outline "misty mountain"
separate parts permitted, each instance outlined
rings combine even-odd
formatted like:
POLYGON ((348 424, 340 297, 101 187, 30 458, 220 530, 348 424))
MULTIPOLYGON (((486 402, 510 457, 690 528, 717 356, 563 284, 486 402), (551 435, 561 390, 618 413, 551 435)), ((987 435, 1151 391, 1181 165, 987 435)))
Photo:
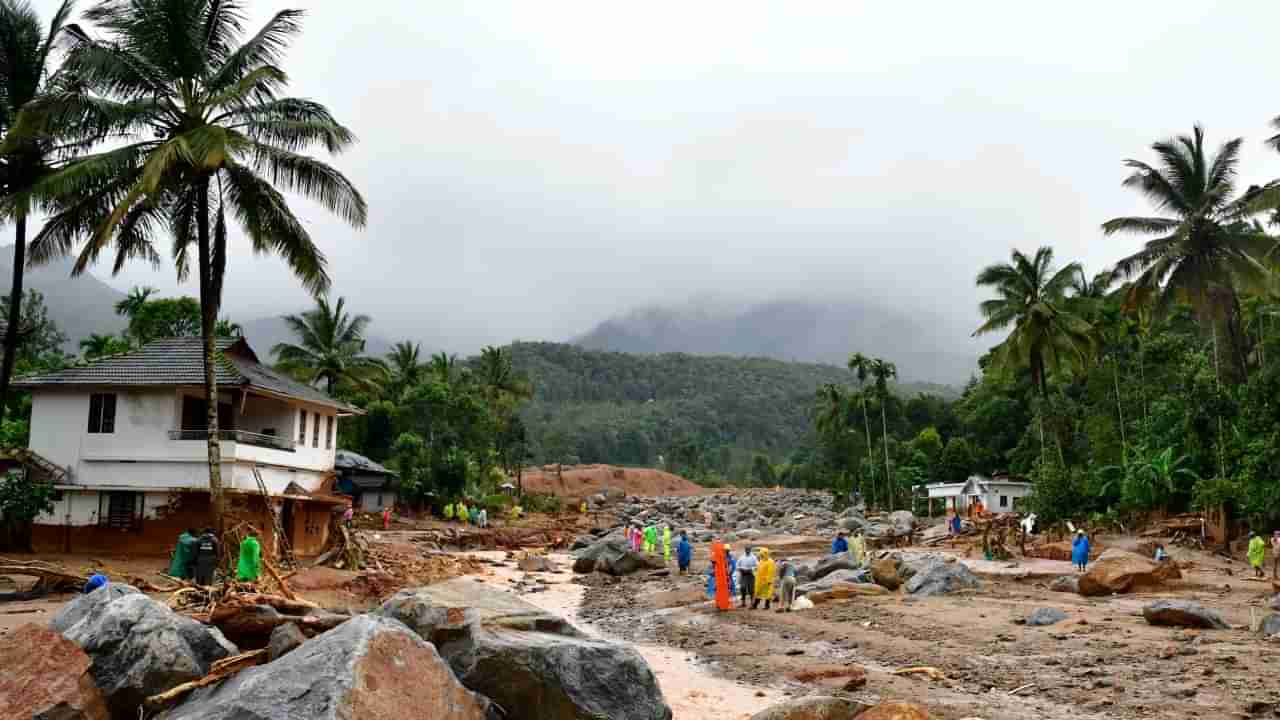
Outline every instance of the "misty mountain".
MULTIPOLYGON (((42 293, 51 318, 68 339, 64 347, 67 352, 77 353, 79 340, 93 334, 113 334, 122 331, 128 323, 114 312, 114 304, 126 295, 88 273, 72 278, 74 256, 54 260, 43 266, 27 269, 24 275, 24 288, 37 290, 42 293)), ((13 269, 13 246, 0 247, 0 283, 6 296, 10 292, 13 269)))
POLYGON ((902 380, 961 385, 977 370, 977 355, 966 348, 949 348, 937 329, 941 323, 861 302, 827 303, 803 300, 782 300, 729 309, 701 303, 642 307, 605 321, 571 342, 588 349, 638 353, 681 352, 702 355, 731 355, 844 365, 854 351, 896 362, 902 380))

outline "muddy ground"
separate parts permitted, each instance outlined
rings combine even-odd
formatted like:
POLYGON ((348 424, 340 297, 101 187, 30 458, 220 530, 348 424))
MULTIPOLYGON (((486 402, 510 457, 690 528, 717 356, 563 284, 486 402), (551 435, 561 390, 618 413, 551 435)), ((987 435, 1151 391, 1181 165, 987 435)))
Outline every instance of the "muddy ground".
MULTIPOLYGON (((1280 716, 1280 644, 1263 641, 1248 631, 1252 613, 1265 614, 1269 584, 1249 582, 1225 573, 1241 574, 1244 568, 1199 552, 1176 550, 1175 559, 1195 562, 1184 581, 1161 592, 1093 599, 1048 591, 1048 576, 1071 573, 1071 564, 1040 560, 1028 563, 1040 576, 1008 576, 1027 570, 1004 563, 973 563, 974 569, 1003 575, 985 575, 982 590, 920 600, 899 594, 833 602, 793 614, 743 610, 717 613, 703 597, 703 577, 613 579, 599 574, 578 580, 587 586, 579 616, 605 633, 640 643, 660 643, 692 652, 715 673, 738 682, 796 695, 842 690, 852 664, 867 670, 867 686, 847 694, 866 701, 903 700, 924 703, 936 719, 1025 720, 1029 718, 1212 718, 1280 716), (1198 631, 1148 626, 1140 614, 1143 605, 1161 596, 1192 599, 1219 611, 1238 630, 1198 631), (1027 627, 1016 622, 1040 606, 1067 611, 1070 619, 1050 627, 1027 627), (946 679, 890 674, 896 669, 921 665, 937 668, 946 679)), ((795 543, 781 554, 797 557, 795 543)))

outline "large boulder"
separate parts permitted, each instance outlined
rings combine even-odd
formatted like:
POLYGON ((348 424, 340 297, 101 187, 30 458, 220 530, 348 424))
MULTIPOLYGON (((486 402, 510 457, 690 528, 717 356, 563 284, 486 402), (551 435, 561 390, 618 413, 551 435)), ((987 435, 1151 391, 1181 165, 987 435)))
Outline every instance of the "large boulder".
POLYGON ((949 556, 927 554, 900 563, 900 574, 909 575, 904 585, 905 592, 919 596, 930 596, 949 593, 964 589, 976 589, 981 587, 981 582, 964 564, 949 556))
POLYGON ((897 535, 908 535, 913 532, 915 523, 915 517, 910 511, 904 510, 901 510, 890 513, 887 518, 887 521, 897 535))
POLYGON ((69 640, 80 646, 91 659, 90 671, 115 718, 136 718, 138 707, 144 699, 205 675, 214 661, 238 653, 237 648, 226 640, 219 631, 174 612, 166 606, 142 594, 126 593, 108 602, 95 604, 82 618, 61 633, 69 640))
POLYGON ((1029 626, 1048 626, 1056 624, 1069 618, 1066 612, 1056 608, 1038 608, 1028 615, 1024 623, 1029 626))
POLYGON ((930 720, 928 712, 922 707, 909 703, 890 702, 877 705, 858 716, 858 720, 930 720))
POLYGON ((848 584, 871 584, 871 576, 870 571, 863 569, 855 570, 838 570, 828 574, 817 580, 797 585, 797 596, 805 595, 809 593, 826 591, 837 585, 848 584))
MULTIPOLYGON (((465 686, 491 699, 504 710, 509 720, 574 720, 605 717, 615 720, 669 720, 672 714, 646 661, 631 646, 586 636, 569 623, 519 599, 463 578, 397 594, 393 599, 397 616, 414 620, 413 629, 430 637, 465 686)), ((379 612, 388 613, 386 604, 379 612)))
POLYGON ((395 620, 360 615, 305 643, 282 658, 265 665, 241 671, 218 686, 196 691, 186 702, 160 716, 165 720, 396 720, 407 717, 428 717, 441 720, 483 720, 497 716, 489 700, 463 687, 433 646, 395 620))
POLYGON ((307 638, 297 624, 289 623, 275 628, 270 635, 268 647, 268 661, 274 661, 283 657, 305 643, 307 638))
POLYGON ((1229 629, 1229 625, 1223 620, 1220 614, 1191 601, 1177 599, 1157 600, 1143 608, 1143 616, 1150 625, 1192 627, 1210 629, 1229 629))
POLYGON ((1266 637, 1271 637, 1280 636, 1280 613, 1271 613, 1262 621, 1259 627, 1259 633, 1266 637))
POLYGON ((138 590, 130 585, 118 583, 109 583, 88 594, 77 595, 74 599, 61 607, 50 622, 50 628, 56 632, 63 633, 98 608, 125 596, 139 594, 138 590))
MULTIPOLYGON (((805 596, 811 603, 818 604, 834 600, 838 600, 862 597, 886 595, 890 592, 880 585, 872 583, 857 583, 835 582, 825 589, 810 591, 805 596)), ((828 579, 824 578, 824 582, 828 579)))
POLYGON ((574 573, 582 574, 601 572, 616 576, 627 575, 643 569, 654 569, 660 567, 643 554, 632 551, 623 542, 616 540, 602 540, 576 553, 573 568, 574 573))
POLYGON ((898 565, 895 559, 891 557, 885 557, 871 563, 871 572, 874 582, 890 591, 896 591, 900 586, 902 581, 899 575, 898 565))
POLYGON ((810 580, 816 581, 834 572, 843 570, 850 571, 861 569, 861 566, 854 562, 848 553, 841 553, 827 556, 820 560, 814 568, 810 580))
POLYGON ((854 720, 869 707, 866 704, 848 699, 828 696, 813 696, 804 698, 789 700, 773 706, 751 716, 750 720, 854 720))
POLYGON ((1179 578, 1181 573, 1173 563, 1158 564, 1139 555, 1121 550, 1111 549, 1103 553, 1096 562, 1090 564, 1086 573, 1079 577, 1079 591, 1082 596, 1095 597, 1159 587, 1164 580, 1179 578))
POLYGON ((1051 582, 1048 589, 1054 592, 1060 592, 1079 593, 1079 577, 1072 575, 1064 575, 1056 578, 1051 582))
POLYGON ((0 718, 55 720, 109 720, 109 713, 103 697, 89 671, 90 659, 80 647, 53 630, 30 624, 22 627, 6 638, 0 648, 0 718))

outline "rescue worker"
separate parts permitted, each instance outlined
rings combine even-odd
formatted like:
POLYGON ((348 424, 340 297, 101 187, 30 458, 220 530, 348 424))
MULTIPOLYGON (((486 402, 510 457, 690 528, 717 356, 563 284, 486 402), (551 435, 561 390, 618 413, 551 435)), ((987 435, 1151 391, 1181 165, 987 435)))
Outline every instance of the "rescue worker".
POLYGON ((206 528, 198 539, 194 557, 194 573, 196 585, 208 586, 213 584, 215 573, 218 563, 220 544, 211 528, 206 528))
POLYGON ((450 502, 445 505, 444 510, 444 516, 445 520, 450 522, 454 519, 455 515, 455 508, 453 502, 450 502))
POLYGON ((261 548, 254 529, 250 528, 248 534, 240 543, 236 575, 237 581, 244 582, 256 582, 261 572, 261 548))
POLYGON ((474 526, 478 526, 479 522, 479 510, 478 506, 474 505, 469 509, 469 523, 474 526))
POLYGON ((850 543, 850 554, 851 558, 856 565, 860 567, 865 565, 866 557, 866 547, 865 540, 860 532, 853 537, 850 543))
POLYGON ((762 547, 757 550, 758 564, 756 575, 752 609, 757 609, 762 598, 767 612, 770 608, 775 591, 775 575, 776 567, 767 548, 762 547))
POLYGON ((479 527, 484 528, 488 528, 488 520, 487 509, 481 508, 478 513, 478 523, 479 527))
POLYGON ((797 567, 789 560, 784 560, 777 570, 779 581, 779 607, 776 612, 791 612, 796 593, 797 581, 797 567))
POLYGON ((1080 572, 1085 572, 1089 561, 1090 547, 1090 542, 1088 537, 1083 529, 1078 529, 1072 547, 1072 562, 1080 572))
POLYGON ((837 537, 833 540, 831 548, 831 553, 832 555, 848 552, 849 548, 849 545, 846 539, 846 532, 842 530, 838 532, 837 537))
POLYGON ((1266 577, 1263 568, 1265 560, 1265 543, 1261 537, 1252 531, 1250 531, 1249 536, 1250 540, 1248 545, 1247 556, 1250 566, 1254 569, 1255 577, 1261 578, 1266 577))
POLYGON ((687 532, 682 531, 676 548, 677 556, 678 570, 680 574, 686 574, 691 564, 692 559, 693 549, 688 539, 687 532))
POLYGON ((384 508, 382 515, 384 531, 388 530, 390 529, 390 525, 392 510, 390 504, 384 508))
POLYGON ((732 559, 729 547, 716 542, 712 547, 711 557, 712 565, 709 569, 708 593, 714 598, 717 609, 723 611, 730 609, 732 593, 730 587, 731 570, 729 564, 732 559))
POLYGON ((192 575, 192 566, 194 550, 197 543, 198 531, 193 528, 188 528, 179 535, 168 572, 170 576, 181 579, 190 579, 192 575))
POLYGON ((671 528, 669 525, 664 528, 662 539, 663 547, 664 563, 669 565, 671 557, 671 528))
POLYGON ((657 534, 657 528, 651 525, 645 528, 645 552, 651 555, 656 552, 658 535, 657 534))
POLYGON ((758 566, 758 560, 748 545, 737 564, 738 576, 738 584, 740 595, 740 607, 744 609, 749 607, 749 600, 754 601, 756 579, 755 572, 758 566))
POLYGON ((459 522, 465 523, 468 522, 469 514, 468 509, 464 501, 459 500, 456 506, 456 516, 459 522))

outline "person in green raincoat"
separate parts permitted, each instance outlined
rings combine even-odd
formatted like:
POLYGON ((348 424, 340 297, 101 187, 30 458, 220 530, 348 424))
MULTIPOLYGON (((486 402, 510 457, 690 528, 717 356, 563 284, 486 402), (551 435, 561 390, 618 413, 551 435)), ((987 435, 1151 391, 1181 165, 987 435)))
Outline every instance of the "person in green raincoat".
POLYGON ((261 571, 261 548, 254 529, 250 529, 248 535, 241 541, 236 575, 239 582, 253 582, 257 580, 261 571))
POLYGON ((1260 536, 1251 531, 1249 534, 1250 539, 1248 544, 1247 557, 1249 562, 1255 573, 1255 576, 1261 578, 1265 576, 1263 568, 1265 560, 1265 543, 1260 536))
POLYGON ((666 526, 663 531, 663 546, 664 562, 669 564, 671 557, 671 526, 666 526))
POLYGON ((199 531, 189 528, 181 532, 173 553, 168 573, 170 576, 181 579, 189 579, 193 577, 192 565, 194 558, 194 552, 198 541, 199 531))
POLYGON ((452 521, 454 517, 455 511, 454 504, 450 502, 445 505, 443 513, 446 521, 452 521))
POLYGON ((656 551, 657 543, 657 528, 651 525, 646 527, 644 532, 645 542, 645 552, 648 554, 652 554, 656 551))

